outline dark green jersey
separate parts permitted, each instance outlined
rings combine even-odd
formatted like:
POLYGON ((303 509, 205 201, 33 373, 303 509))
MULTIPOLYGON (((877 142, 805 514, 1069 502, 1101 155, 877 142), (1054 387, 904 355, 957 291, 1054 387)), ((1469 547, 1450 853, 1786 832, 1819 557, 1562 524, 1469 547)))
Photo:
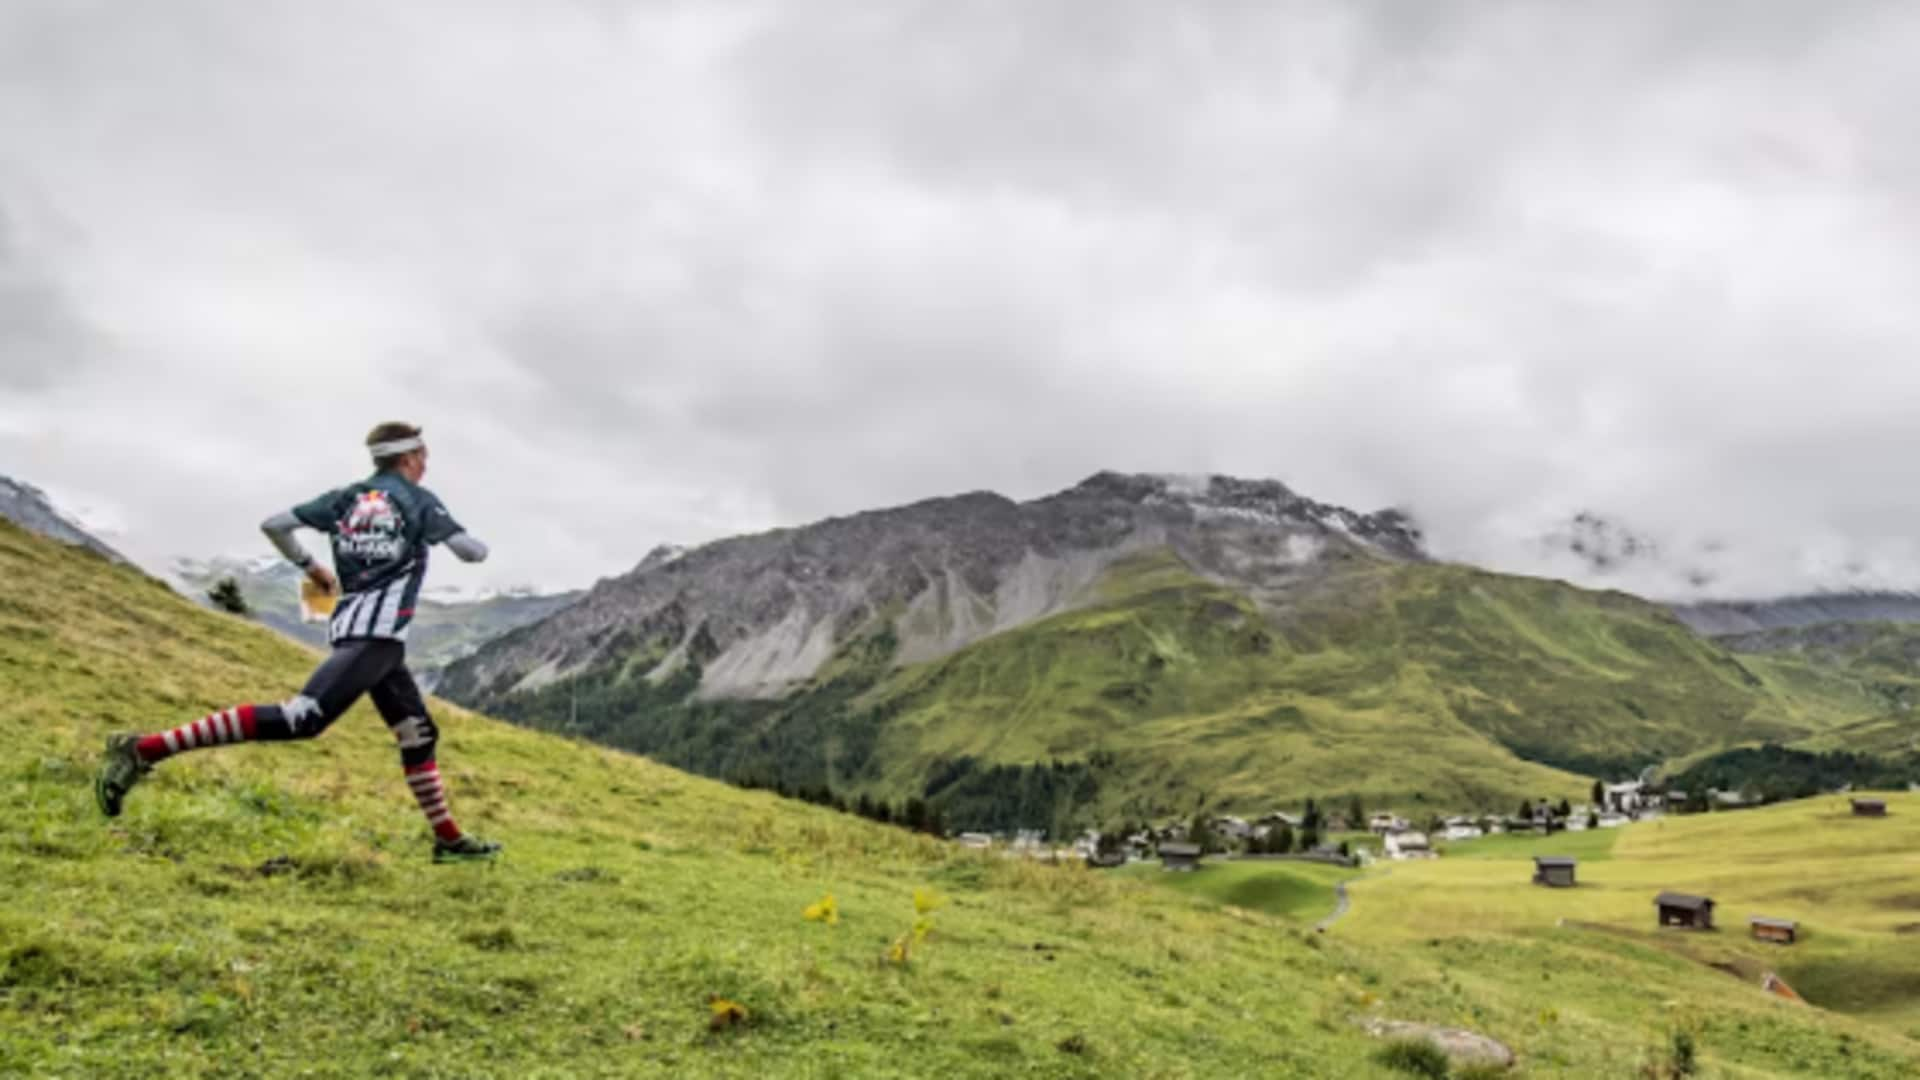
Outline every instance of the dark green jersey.
POLYGON ((326 493, 292 510, 299 523, 328 534, 342 593, 329 628, 332 642, 370 638, 405 640, 427 569, 429 548, 464 531, 436 496, 397 473, 386 470, 354 484, 326 493))

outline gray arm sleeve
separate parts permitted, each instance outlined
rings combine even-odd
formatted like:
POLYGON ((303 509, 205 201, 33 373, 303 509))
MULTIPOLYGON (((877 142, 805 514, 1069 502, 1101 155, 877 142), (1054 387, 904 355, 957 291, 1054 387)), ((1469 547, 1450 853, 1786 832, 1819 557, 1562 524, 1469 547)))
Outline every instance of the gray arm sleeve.
POLYGON ((464 562, 475 563, 484 561, 488 557, 489 551, 487 545, 465 532, 460 532, 448 538, 445 542, 445 546, 464 562))
POLYGON ((293 513, 289 511, 274 515, 262 523, 261 528, 275 548, 293 564, 304 569, 312 564, 312 557, 296 539, 293 532, 302 526, 293 513))

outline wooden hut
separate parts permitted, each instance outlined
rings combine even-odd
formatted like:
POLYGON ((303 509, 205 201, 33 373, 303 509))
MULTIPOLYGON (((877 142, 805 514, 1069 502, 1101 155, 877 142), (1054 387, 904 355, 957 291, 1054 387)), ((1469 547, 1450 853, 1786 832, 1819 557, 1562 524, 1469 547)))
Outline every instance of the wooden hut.
POLYGON ((1164 870, 1187 872, 1199 869, 1202 851, 1199 845, 1181 842, 1167 842, 1158 847, 1164 870))
POLYGON ((1124 867, 1128 861, 1127 852, 1118 849, 1106 852, 1095 852, 1087 861, 1089 866, 1096 868, 1110 869, 1124 867))
POLYGON ((1573 887, 1576 883, 1576 861, 1573 857, 1553 856, 1535 856, 1534 861, 1536 869, 1532 880, 1534 884, 1552 887, 1573 887))
POLYGON ((1797 921, 1759 916, 1752 916, 1750 920, 1751 935, 1754 939, 1789 945, 1797 942, 1797 921))
POLYGON ((1711 898, 1668 891, 1659 894, 1654 901, 1658 910, 1660 926, 1705 930, 1713 929, 1713 910, 1715 903, 1711 898))
POLYGON ((1863 817, 1885 817, 1887 813, 1886 803, 1883 799, 1863 798, 1850 799, 1853 815, 1863 817))

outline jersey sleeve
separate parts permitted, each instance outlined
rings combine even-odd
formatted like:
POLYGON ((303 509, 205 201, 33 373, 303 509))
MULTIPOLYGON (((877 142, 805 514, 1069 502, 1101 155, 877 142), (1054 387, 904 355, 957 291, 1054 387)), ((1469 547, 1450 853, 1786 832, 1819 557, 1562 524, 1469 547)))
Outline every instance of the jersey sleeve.
POLYGON ((455 520, 443 503, 436 496, 428 495, 424 505, 424 519, 422 536, 426 544, 432 545, 444 543, 448 539, 465 531, 463 526, 455 520))
POLYGON ((322 532, 332 532, 338 520, 339 490, 332 490, 293 508, 292 515, 303 525, 322 532))

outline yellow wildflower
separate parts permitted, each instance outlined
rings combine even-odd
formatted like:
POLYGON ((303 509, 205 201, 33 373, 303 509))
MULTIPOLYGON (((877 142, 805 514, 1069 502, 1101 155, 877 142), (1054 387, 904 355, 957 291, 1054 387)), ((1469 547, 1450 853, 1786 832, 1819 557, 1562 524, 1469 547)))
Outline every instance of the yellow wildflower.
POLYGON ((823 922, 830 926, 837 925, 839 919, 836 898, 829 892, 819 901, 805 908, 803 914, 807 921, 823 922))
POLYGON ((710 1030, 717 1031, 745 1022, 749 1014, 744 1006, 720 996, 714 994, 709 1000, 711 1015, 709 1023, 710 1030))

